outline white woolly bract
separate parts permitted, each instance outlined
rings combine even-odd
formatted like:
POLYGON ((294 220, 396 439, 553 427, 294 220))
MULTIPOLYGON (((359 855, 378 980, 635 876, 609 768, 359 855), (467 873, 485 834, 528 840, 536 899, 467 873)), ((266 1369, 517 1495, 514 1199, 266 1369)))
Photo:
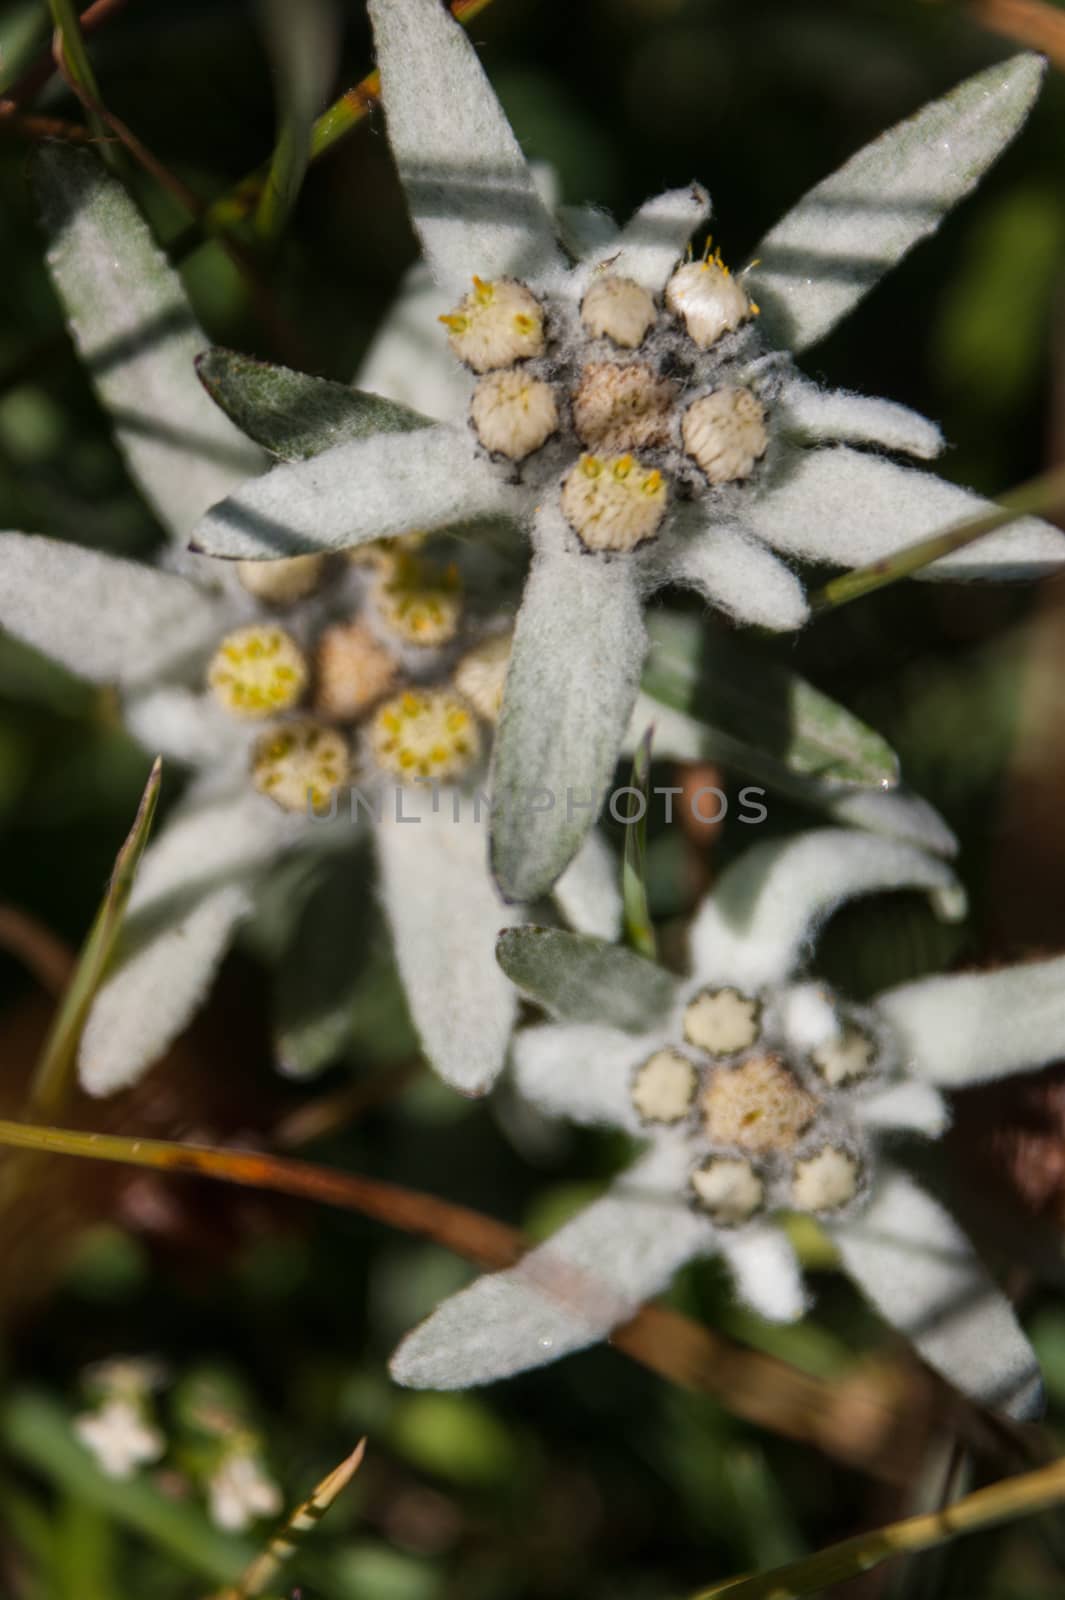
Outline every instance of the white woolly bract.
POLYGON ((48 264, 82 360, 113 425, 130 471, 164 526, 181 545, 206 509, 266 465, 266 458, 211 401, 197 378, 194 361, 210 343, 194 318, 178 276, 158 247, 128 193, 94 155, 57 142, 41 146, 36 159, 36 174, 50 246, 48 264))
POLYGON ((754 249, 756 264, 747 275, 749 290, 789 347, 799 351, 824 336, 915 243, 935 230, 944 215, 967 194, 1020 128, 1038 91, 1046 62, 1035 54, 1022 54, 979 73, 864 147, 838 171, 809 191, 754 249))

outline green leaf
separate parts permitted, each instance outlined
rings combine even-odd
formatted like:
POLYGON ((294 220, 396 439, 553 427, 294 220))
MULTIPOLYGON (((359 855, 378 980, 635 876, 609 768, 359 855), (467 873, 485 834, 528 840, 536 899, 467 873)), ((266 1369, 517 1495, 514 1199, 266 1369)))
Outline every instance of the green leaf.
POLYGON ((626 826, 622 882, 624 926, 630 944, 642 956, 654 962, 656 956, 656 939, 649 909, 646 875, 646 821, 649 808, 653 730, 650 726, 641 738, 634 757, 630 785, 642 798, 642 809, 626 826))
POLYGON ((118 853, 106 893, 80 955, 75 973, 62 1001, 34 1073, 28 1099, 28 1109, 34 1116, 49 1117, 58 1114, 73 1076, 77 1050, 84 1023, 115 948, 137 872, 151 830, 161 782, 162 762, 158 756, 152 766, 131 830, 118 853))
POLYGON ((198 1508, 161 1493, 146 1477, 121 1482, 105 1476, 72 1431, 69 1419, 62 1409, 45 1395, 24 1391, 9 1397, 0 1414, 0 1439, 14 1457, 71 1495, 139 1534, 190 1571, 212 1582, 233 1582, 254 1555, 254 1546, 217 1531, 198 1508))
POLYGON ((227 349, 216 347, 203 351, 195 366, 207 393, 241 431, 272 454, 286 461, 308 459, 337 444, 379 433, 398 433, 433 426, 432 420, 399 403, 334 382, 261 361, 227 349))
POLYGON ((675 998, 676 981, 669 973, 640 955, 598 939, 554 929, 525 925, 504 931, 497 942, 497 958, 508 977, 526 995, 555 1017, 574 1021, 603 1023, 637 1033, 651 1027, 667 1013, 675 998))
POLYGON ((789 669, 763 657, 726 634, 708 631, 696 617, 658 610, 646 618, 652 646, 642 682, 647 694, 705 724, 712 739, 720 734, 721 759, 769 782, 774 768, 796 776, 835 780, 881 790, 899 783, 899 760, 885 740, 843 707, 789 669))
POLYGON ((279 118, 278 138, 255 218, 256 229, 262 239, 272 241, 280 235, 296 201, 310 158, 315 118, 330 88, 337 50, 337 15, 331 0, 304 0, 296 7, 287 0, 260 0, 277 91, 279 118))

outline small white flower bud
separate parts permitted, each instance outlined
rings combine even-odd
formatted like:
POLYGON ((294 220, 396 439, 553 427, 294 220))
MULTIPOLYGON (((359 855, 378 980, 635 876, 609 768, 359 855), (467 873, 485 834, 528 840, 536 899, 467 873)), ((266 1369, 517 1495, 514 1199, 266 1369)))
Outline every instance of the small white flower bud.
POLYGON ((511 278, 486 282, 474 276, 474 289, 455 310, 439 319, 449 328, 449 343, 456 356, 476 373, 511 367, 519 361, 541 355, 544 349, 544 317, 540 304, 525 285, 511 278))
POLYGON ((327 718, 349 720, 359 717, 394 686, 399 663, 363 621, 335 624, 326 629, 319 638, 315 666, 314 710, 327 718))
POLYGON ((697 1086, 697 1074, 691 1062, 676 1050, 665 1048, 656 1052, 637 1069, 632 1081, 631 1098, 635 1110, 644 1122, 670 1124, 684 1120, 693 1105, 697 1086))
POLYGON ((696 400, 685 412, 682 424, 682 438, 685 451, 696 462, 711 484, 720 484, 750 477, 756 461, 764 455, 768 442, 764 410, 759 400, 749 389, 741 387, 725 387, 696 400))
POLYGON ((683 1021, 684 1035, 689 1043, 713 1056, 728 1056, 751 1048, 757 1040, 760 1025, 761 1007, 758 1001, 731 987, 704 990, 686 1007, 683 1021))
POLYGON ((586 547, 593 551, 629 552, 656 534, 666 513, 668 499, 666 482, 659 470, 641 467, 630 454, 617 458, 584 455, 566 477, 562 488, 561 506, 564 516, 586 547))
POLYGON ((502 455, 515 462, 522 460, 540 448, 559 427, 559 415, 554 393, 549 383, 529 377, 522 369, 488 374, 478 381, 471 403, 471 416, 479 441, 490 452, 502 455))
POLYGON ((283 1504, 279 1488, 268 1475, 261 1460, 256 1454, 238 1448, 227 1451, 207 1483, 209 1514, 216 1526, 230 1532, 241 1532, 258 1518, 277 1515, 283 1504))
POLYGON ((218 701, 231 715, 248 719, 263 718, 291 708, 298 702, 306 686, 308 671, 305 657, 293 638, 281 629, 270 625, 252 625, 229 634, 223 639, 209 665, 207 675, 208 683, 218 701))
POLYGON ((325 566, 324 556, 310 554, 271 561, 241 561, 237 563, 238 578, 247 591, 265 604, 281 606, 291 604, 314 592, 321 580, 325 566))
POLYGON ((458 664, 454 676, 454 686, 486 722, 495 723, 498 719, 502 704, 506 675, 512 643, 512 634, 508 632, 490 638, 467 653, 458 664))
POLYGON ((457 694, 445 689, 410 689, 391 699, 379 708, 370 725, 369 742, 373 757, 384 770, 409 781, 418 778, 453 779, 469 769, 480 753, 480 737, 471 710, 457 694))
POLYGON ((670 381, 660 378, 643 362, 626 365, 603 362, 587 364, 572 398, 573 424, 578 437, 590 449, 612 454, 668 447, 671 442, 676 387, 670 381))
POLYGON ((633 280, 625 277, 605 275, 597 278, 590 287, 581 305, 581 320, 591 337, 606 337, 622 348, 638 348, 656 319, 656 309, 653 298, 647 290, 633 280))
POLYGON ((104 1401, 98 1410, 81 1414, 74 1419, 74 1432, 91 1453, 104 1475, 116 1480, 129 1480, 139 1467, 158 1460, 165 1451, 165 1439, 149 1419, 144 1404, 121 1394, 116 1394, 104 1401))
POLYGON ((855 1157, 845 1151, 826 1145, 815 1156, 795 1162, 791 1190, 792 1203, 798 1209, 814 1212, 835 1211, 850 1202, 858 1191, 859 1166, 855 1157))
POLYGON ((757 312, 741 283, 732 276, 717 252, 713 257, 686 263, 674 272, 666 287, 665 298, 667 307, 684 322, 687 333, 700 349, 709 349, 726 333, 735 329, 757 312))
POLYGON ((849 1084, 868 1076, 874 1064, 876 1049, 874 1042, 865 1031, 848 1022, 835 1037, 828 1039, 810 1053, 810 1060, 819 1075, 830 1088, 849 1084))
POLYGON ((768 1054, 750 1057, 740 1067, 720 1069, 714 1073, 702 1100, 706 1134, 714 1143, 732 1145, 755 1152, 791 1149, 817 1113, 817 1103, 803 1088, 778 1056, 768 1054))
POLYGON ((764 1184, 751 1163, 741 1158, 710 1157, 694 1170, 691 1177, 691 1185, 696 1204, 721 1226, 737 1226, 747 1221, 761 1209, 764 1201, 764 1184))
POLYGON ((344 783, 350 773, 350 753, 346 740, 335 730, 311 721, 298 721, 268 731, 257 743, 252 754, 251 775, 255 788, 275 802, 281 809, 294 812, 324 809, 336 789, 344 783))

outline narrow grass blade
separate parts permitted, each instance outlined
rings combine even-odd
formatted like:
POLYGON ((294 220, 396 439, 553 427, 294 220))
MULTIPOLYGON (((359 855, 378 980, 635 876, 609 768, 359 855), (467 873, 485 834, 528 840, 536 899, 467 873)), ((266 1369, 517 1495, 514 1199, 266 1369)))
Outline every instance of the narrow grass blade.
POLYGON ((693 1600, 716 1600, 720 1596, 733 1600, 797 1600, 801 1596, 817 1594, 870 1570, 895 1556, 928 1550, 946 1543, 958 1536, 1059 1505, 1065 1500, 1065 1459, 1045 1467, 999 1482, 966 1497, 943 1510, 915 1516, 841 1542, 817 1554, 753 1576, 729 1580, 699 1592, 693 1600))
POLYGON ((986 535, 1027 515, 1047 515, 1065 508, 1065 466, 1031 480, 1001 497, 999 507, 909 545, 891 556, 833 579, 811 598, 812 610, 819 611, 836 608, 914 574, 934 561, 965 547, 986 535))
MULTIPOLYGON (((849 1372, 839 1386, 798 1369, 779 1358, 739 1346, 668 1307, 649 1306, 611 1336, 614 1347, 674 1384, 717 1396, 732 1413, 776 1433, 811 1444, 835 1458, 891 1481, 907 1481, 913 1434, 927 1432, 927 1395, 922 1391, 921 1413, 899 1372, 885 1386, 877 1375, 849 1372), (855 1414, 862 1417, 862 1427, 854 1428, 855 1414)), ((529 1242, 516 1230, 481 1213, 416 1190, 291 1159, 246 1152, 0 1121, 0 1146, 116 1162, 154 1170, 194 1175, 337 1206, 438 1244, 479 1265, 494 1269, 514 1264, 529 1242)), ((0 1438, 6 1432, 0 1412, 0 1438)))
POLYGON ((296 7, 287 0, 261 0, 260 8, 277 87, 278 137, 255 215, 255 230, 264 242, 274 243, 282 232, 298 196, 311 155, 315 116, 327 95, 333 75, 337 45, 337 15, 331 0, 304 0, 296 7))
POLYGON ((74 1073, 77 1049, 83 1026, 114 949, 137 872, 151 830, 161 782, 162 762, 158 756, 152 766, 131 830, 118 853, 108 887, 46 1041, 31 1084, 27 1104, 28 1113, 35 1116, 54 1116, 61 1106, 74 1073))
POLYGON ((264 1593, 357 1472, 362 1462, 366 1445, 365 1437, 347 1458, 318 1484, 310 1496, 298 1506, 279 1531, 270 1540, 265 1550, 249 1565, 236 1585, 225 1593, 221 1600, 253 1600, 264 1593))
POLYGON ((622 883, 624 928, 629 942, 640 955, 651 961, 656 960, 656 937, 649 910, 646 883, 646 821, 649 805, 653 726, 643 734, 634 756, 630 785, 639 806, 637 815, 626 824, 622 883))
POLYGON ((78 10, 72 0, 49 0, 49 5, 58 35, 64 63, 72 83, 94 100, 100 100, 99 86, 83 38, 78 10))
MULTIPOLYGON (((271 171, 271 163, 265 163, 216 200, 207 210, 199 223, 175 240, 171 253, 175 259, 180 259, 199 243, 204 234, 227 230, 249 217, 258 207, 271 171)), ((330 106, 314 123, 311 134, 309 160, 314 163, 364 121, 376 105, 380 95, 380 78, 376 70, 368 74, 330 106)), ((460 23, 468 25, 490 4, 492 0, 452 0, 451 12, 460 23)))

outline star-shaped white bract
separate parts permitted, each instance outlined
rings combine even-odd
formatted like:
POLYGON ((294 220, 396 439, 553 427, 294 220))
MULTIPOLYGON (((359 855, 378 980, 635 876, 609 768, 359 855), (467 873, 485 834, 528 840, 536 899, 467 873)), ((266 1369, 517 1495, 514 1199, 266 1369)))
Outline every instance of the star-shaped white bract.
MULTIPOLYGON (((493 871, 508 900, 540 895, 573 857, 606 792, 637 691, 646 644, 642 601, 663 583, 687 584, 739 620, 781 630, 800 626, 808 610, 788 556, 852 565, 882 557, 983 505, 975 496, 866 447, 929 458, 942 446, 938 428, 901 406, 852 394, 825 392, 798 376, 789 356, 825 334, 970 188, 1022 123, 1039 85, 1044 63, 1025 55, 983 73, 878 140, 802 200, 756 249, 756 264, 734 277, 710 254, 684 263, 685 247, 709 216, 709 197, 695 184, 652 200, 618 233, 574 216, 564 244, 468 38, 437 0, 370 0, 389 138, 455 353, 469 368, 462 413, 416 433, 377 435, 274 470, 215 507, 194 532, 197 548, 247 560, 345 546, 411 528, 508 519, 529 533, 533 560, 518 621, 494 763, 493 871), (518 800, 540 789, 554 798, 532 817, 518 800)), ((1065 543, 1059 531, 1029 518, 926 569, 930 578, 1033 575, 1062 563, 1065 543)))
POLYGON ((764 1316, 785 1321, 802 1315, 806 1301, 794 1254, 775 1212, 812 1213, 836 1244, 843 1267, 883 1315, 911 1339, 924 1358, 967 1394, 1020 1416, 1031 1414, 1040 1397, 1036 1362, 1011 1310, 949 1215, 891 1157, 900 1133, 937 1137, 948 1119, 941 1091, 1037 1067, 1065 1052, 1065 959, 909 983, 858 1007, 799 972, 814 931, 830 910, 854 895, 893 889, 924 889, 946 915, 959 910, 951 870, 907 845, 837 828, 752 848, 727 869, 696 915, 691 932, 691 978, 682 982, 626 952, 545 930, 504 935, 501 958, 513 977, 561 1019, 518 1035, 517 1081, 532 1103, 574 1121, 612 1125, 647 1143, 647 1151, 607 1192, 512 1269, 484 1277, 444 1303, 398 1347, 391 1370, 402 1384, 446 1388, 488 1382, 547 1362, 605 1338, 693 1257, 721 1255, 733 1274, 737 1294, 764 1316))
MULTIPOLYGON (((196 377, 195 358, 207 345, 174 274, 124 190, 93 156, 59 147, 44 154, 40 177, 53 243, 49 258, 57 288, 135 479, 178 545, 157 568, 39 536, 0 533, 0 625, 86 679, 118 687, 126 726, 147 749, 194 770, 194 783, 145 854, 131 897, 119 959, 95 999, 80 1045, 80 1078, 90 1093, 107 1094, 131 1084, 162 1054, 201 1004, 222 958, 283 854, 295 848, 320 855, 353 844, 372 826, 398 963, 426 1053, 445 1078, 467 1093, 483 1093, 501 1068, 517 1010, 517 996, 495 961, 495 935, 522 913, 503 903, 487 868, 487 801, 475 801, 501 693, 507 641, 493 616, 467 607, 460 577, 411 546, 243 568, 184 553, 189 528, 210 502, 266 461, 213 404, 196 377)), ((594 835, 554 890, 558 910, 572 926, 613 936, 621 920, 616 864, 594 835)), ((367 908, 353 901, 338 937, 355 943, 367 908)))

